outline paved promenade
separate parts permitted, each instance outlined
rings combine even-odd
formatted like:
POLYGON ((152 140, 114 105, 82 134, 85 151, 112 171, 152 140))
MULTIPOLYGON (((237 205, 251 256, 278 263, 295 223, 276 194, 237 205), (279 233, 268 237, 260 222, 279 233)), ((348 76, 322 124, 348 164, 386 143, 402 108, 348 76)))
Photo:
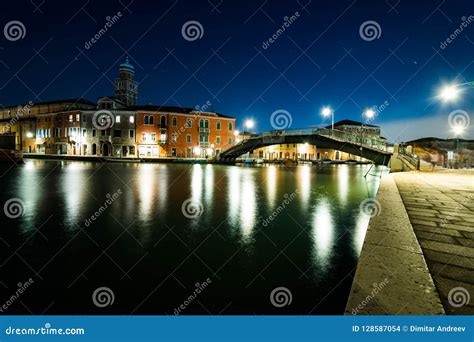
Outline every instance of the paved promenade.
POLYGON ((474 314, 474 172, 459 170, 443 170, 434 172, 407 172, 394 174, 395 181, 409 218, 424 255, 427 264, 445 310, 446 314, 474 314))

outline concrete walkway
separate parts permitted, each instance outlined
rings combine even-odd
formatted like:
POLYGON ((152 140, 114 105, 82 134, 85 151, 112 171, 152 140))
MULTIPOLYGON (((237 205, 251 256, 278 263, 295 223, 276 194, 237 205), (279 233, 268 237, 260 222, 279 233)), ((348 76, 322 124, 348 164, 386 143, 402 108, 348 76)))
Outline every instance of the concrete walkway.
POLYGON ((447 314, 474 314, 474 171, 444 170, 433 172, 409 172, 393 174, 401 197, 416 235, 445 310, 447 314))
POLYGON ((355 315, 441 315, 445 313, 419 244, 415 235, 408 216, 394 180, 393 173, 383 177, 377 195, 375 203, 376 208, 370 221, 357 267, 345 313, 355 315))

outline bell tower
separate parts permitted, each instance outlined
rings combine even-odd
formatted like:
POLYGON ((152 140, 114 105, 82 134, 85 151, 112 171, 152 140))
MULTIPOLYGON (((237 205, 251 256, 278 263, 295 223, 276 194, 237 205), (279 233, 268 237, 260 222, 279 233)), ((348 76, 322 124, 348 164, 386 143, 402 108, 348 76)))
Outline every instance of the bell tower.
POLYGON ((136 106, 138 102, 138 85, 134 78, 135 73, 134 66, 129 63, 129 60, 127 56, 125 63, 120 64, 119 73, 119 78, 115 79, 115 96, 124 103, 128 106, 136 106))

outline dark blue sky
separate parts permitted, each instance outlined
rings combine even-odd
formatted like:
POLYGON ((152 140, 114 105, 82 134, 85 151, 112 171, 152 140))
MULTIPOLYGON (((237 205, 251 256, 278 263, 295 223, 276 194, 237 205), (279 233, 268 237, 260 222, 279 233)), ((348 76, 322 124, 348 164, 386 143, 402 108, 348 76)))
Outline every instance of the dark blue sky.
MULTIPOLYGON (((398 132, 386 132, 393 141, 405 136, 397 124, 415 119, 428 123, 438 118, 442 127, 433 127, 433 134, 417 130, 416 135, 450 135, 447 118, 451 110, 460 109, 471 112, 474 89, 464 95, 464 100, 453 105, 442 105, 433 98, 437 89, 444 81, 474 79, 474 22, 470 23, 444 50, 439 47, 462 23, 463 18, 474 14, 474 4, 470 0, 436 1, 383 0, 295 1, 233 1, 229 0, 175 1, 114 0, 110 1, 19 1, 0 4, 1 28, 14 19, 20 21, 26 28, 25 38, 10 42, 4 35, 0 35, 0 103, 6 105, 83 96, 94 101, 100 96, 114 94, 112 81, 117 75, 117 68, 127 54, 136 68, 136 78, 140 82, 139 103, 193 106, 211 102, 213 110, 242 119, 255 118, 258 130, 271 129, 270 116, 275 110, 284 109, 291 114, 293 128, 322 124, 320 109, 327 104, 336 109, 336 120, 346 118, 359 120, 363 107, 385 105, 374 123, 396 127, 398 132), (184 40, 181 31, 183 24, 191 20, 199 21, 203 28, 202 38, 193 41, 184 40), (362 39, 358 29, 365 21, 376 21, 381 30, 380 38, 370 41, 362 39), (120 12, 124 15, 88 50, 84 46, 107 22, 106 17, 120 12), (263 45, 295 12, 299 13, 290 26, 265 50, 263 45)), ((465 134, 472 136, 472 129, 465 134)))

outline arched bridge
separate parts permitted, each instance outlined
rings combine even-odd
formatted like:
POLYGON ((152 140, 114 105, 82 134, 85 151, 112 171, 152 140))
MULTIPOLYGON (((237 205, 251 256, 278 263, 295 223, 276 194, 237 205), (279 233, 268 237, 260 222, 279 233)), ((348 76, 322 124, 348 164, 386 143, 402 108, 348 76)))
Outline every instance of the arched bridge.
POLYGON ((362 145, 353 141, 360 136, 360 133, 352 134, 336 130, 322 129, 309 129, 307 130, 296 130, 276 131, 266 132, 257 137, 247 139, 221 153, 219 159, 223 161, 231 161, 246 153, 262 147, 280 144, 302 144, 306 143, 314 145, 319 148, 333 149, 359 156, 372 161, 378 165, 388 165, 392 153, 373 146, 362 145))

